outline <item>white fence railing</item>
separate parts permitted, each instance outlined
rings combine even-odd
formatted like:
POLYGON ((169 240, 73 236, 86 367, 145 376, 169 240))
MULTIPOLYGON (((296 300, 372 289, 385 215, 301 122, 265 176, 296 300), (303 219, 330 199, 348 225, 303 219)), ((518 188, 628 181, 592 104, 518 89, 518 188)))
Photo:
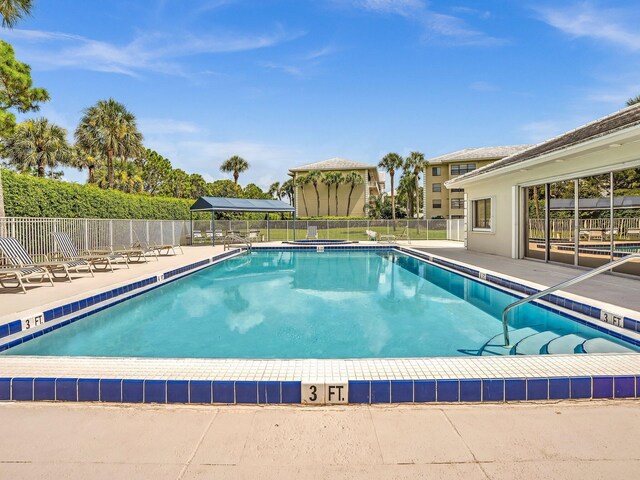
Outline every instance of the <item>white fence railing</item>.
MULTIPOLYGON (((575 228, 574 230, 575 223, 573 218, 566 219, 550 219, 550 235, 551 239, 556 239, 573 240, 575 228)), ((626 237, 629 231, 636 232, 640 229, 640 218, 624 217, 613 219, 613 231, 615 236, 626 237)), ((578 229, 581 232, 587 232, 595 230, 611 231, 610 218, 600 218, 598 219, 580 219, 578 229)), ((544 220, 529 219, 529 234, 530 238, 544 238, 544 220)))
MULTIPOLYGON (((138 241, 155 244, 187 245, 191 243, 191 226, 189 220, 137 220, 4 217, 0 219, 0 236, 14 236, 33 256, 48 255, 56 251, 52 233, 58 231, 67 232, 79 249, 118 248, 127 247, 138 241)), ((319 239, 367 240, 366 230, 376 231, 380 234, 401 234, 407 228, 410 240, 464 240, 464 219, 408 220, 367 220, 299 220, 295 221, 296 239, 304 238, 308 227, 316 226, 319 239)), ((287 220, 216 220, 213 226, 210 220, 193 220, 193 228, 196 242, 209 243, 216 232, 241 232, 258 231, 258 239, 281 241, 294 239, 294 221, 287 220)))

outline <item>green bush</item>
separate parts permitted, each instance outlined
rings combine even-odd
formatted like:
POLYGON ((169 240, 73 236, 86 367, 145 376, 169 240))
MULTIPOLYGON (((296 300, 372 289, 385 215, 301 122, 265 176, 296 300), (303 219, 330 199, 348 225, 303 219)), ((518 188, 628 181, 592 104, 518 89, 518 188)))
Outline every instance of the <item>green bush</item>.
POLYGON ((81 185, 24 175, 3 169, 2 174, 6 215, 16 217, 100 218, 125 219, 189 219, 189 208, 195 201, 188 199, 168 198, 129 194, 113 190, 103 190, 92 185, 81 185))

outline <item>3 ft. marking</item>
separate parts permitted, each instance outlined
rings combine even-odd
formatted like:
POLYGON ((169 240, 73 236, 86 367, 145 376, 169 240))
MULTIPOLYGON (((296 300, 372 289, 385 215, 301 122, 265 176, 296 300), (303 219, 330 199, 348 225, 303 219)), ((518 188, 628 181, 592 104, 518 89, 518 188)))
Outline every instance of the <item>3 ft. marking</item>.
POLYGON ((44 324, 45 322, 43 314, 39 313, 28 318, 22 319, 22 330, 28 330, 44 324))
POLYGON ((623 327, 624 323, 623 317, 612 312, 601 310, 600 319, 604 322, 619 327, 623 327))
POLYGON ((334 382, 328 383, 317 381, 311 382, 302 382, 301 387, 301 400, 303 404, 314 404, 318 405, 327 404, 348 404, 348 382, 334 382))

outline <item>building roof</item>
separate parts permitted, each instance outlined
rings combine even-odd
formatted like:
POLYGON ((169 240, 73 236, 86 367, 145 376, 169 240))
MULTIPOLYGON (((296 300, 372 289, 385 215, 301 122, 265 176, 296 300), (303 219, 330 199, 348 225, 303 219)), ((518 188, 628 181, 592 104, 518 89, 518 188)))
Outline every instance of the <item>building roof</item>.
POLYGON ((428 160, 430 164, 449 163, 449 162, 469 160, 483 160, 500 159, 523 151, 531 147, 532 145, 526 144, 524 145, 494 146, 474 148, 468 148, 460 150, 447 154, 432 158, 428 160))
POLYGON ((357 169, 361 170, 366 169, 377 169, 376 165, 371 165, 361 162, 354 161, 338 157, 333 157, 333 158, 296 167, 289 169, 293 172, 298 171, 325 170, 352 170, 357 169))
POLYGON ((200 197, 190 208, 191 211, 227 211, 250 212, 294 212, 295 208, 284 202, 277 200, 255 199, 228 198, 222 197, 200 197))
POLYGON ((558 152, 591 140, 597 139, 630 127, 640 125, 640 103, 618 111, 546 141, 533 146, 521 152, 514 154, 451 180, 446 184, 454 184, 493 171, 526 161, 547 154, 558 152))

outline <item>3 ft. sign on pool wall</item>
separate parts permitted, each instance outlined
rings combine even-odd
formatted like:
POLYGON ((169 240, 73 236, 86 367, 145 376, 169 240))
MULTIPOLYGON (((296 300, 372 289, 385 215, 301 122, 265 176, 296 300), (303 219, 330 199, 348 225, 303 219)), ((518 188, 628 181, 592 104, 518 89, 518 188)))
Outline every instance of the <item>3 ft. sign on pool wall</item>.
POLYGON ((301 387, 301 400, 303 404, 314 404, 318 405, 329 404, 348 404, 348 382, 333 382, 329 383, 315 382, 302 382, 301 387))

